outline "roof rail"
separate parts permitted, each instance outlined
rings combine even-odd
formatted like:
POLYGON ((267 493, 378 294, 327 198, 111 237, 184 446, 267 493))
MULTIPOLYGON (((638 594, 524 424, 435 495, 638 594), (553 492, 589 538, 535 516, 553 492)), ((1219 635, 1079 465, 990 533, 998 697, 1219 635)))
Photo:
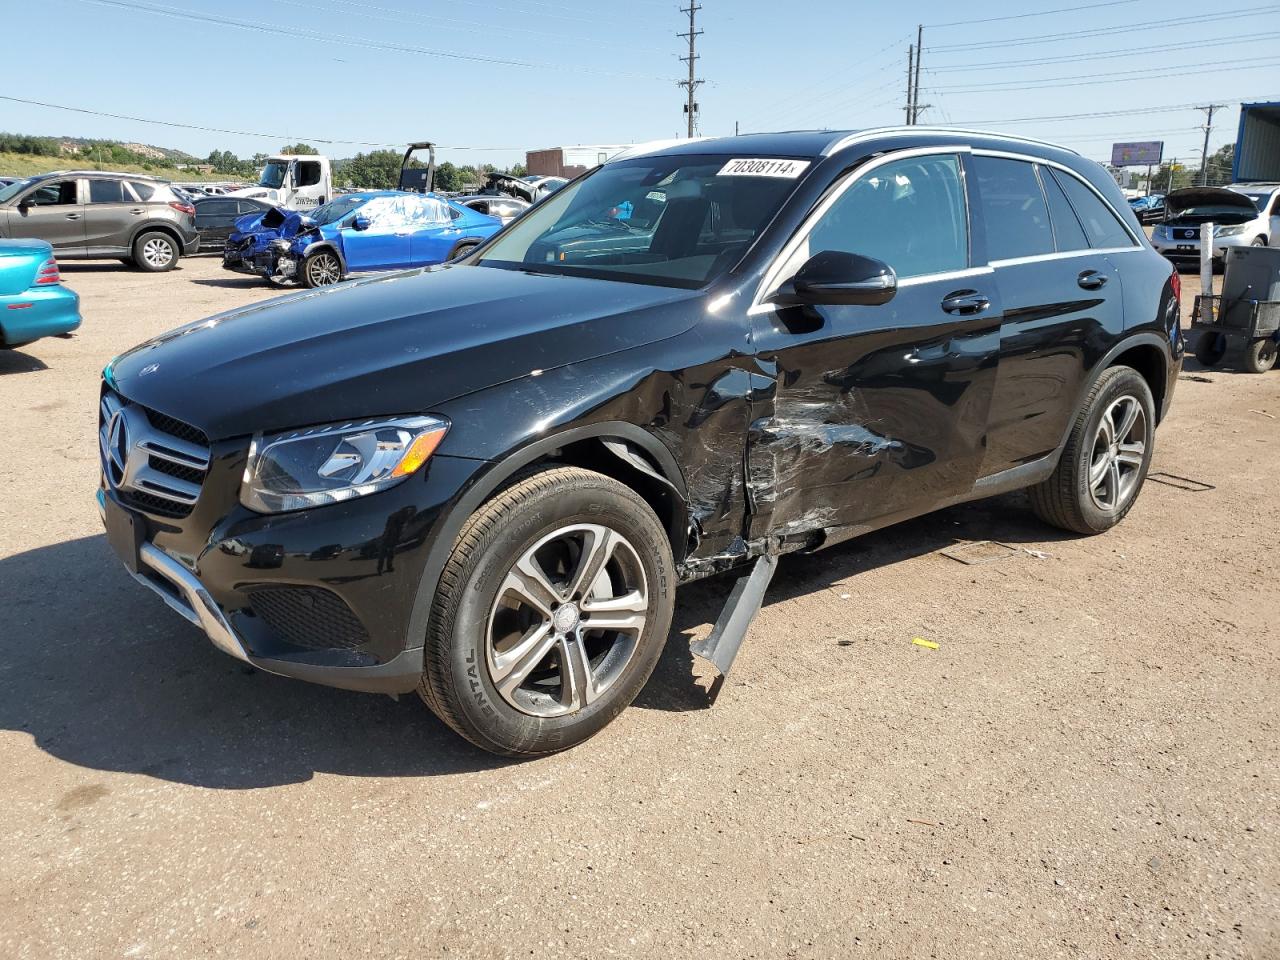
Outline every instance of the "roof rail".
POLYGON ((1078 151, 1053 142, 1034 138, 988 131, 954 127, 916 125, 918 126, 889 126, 856 131, 829 145, 824 151, 824 156, 828 156, 861 140, 890 133, 927 132, 988 136, 995 138, 1051 147, 1075 154, 1080 155, 1078 151))

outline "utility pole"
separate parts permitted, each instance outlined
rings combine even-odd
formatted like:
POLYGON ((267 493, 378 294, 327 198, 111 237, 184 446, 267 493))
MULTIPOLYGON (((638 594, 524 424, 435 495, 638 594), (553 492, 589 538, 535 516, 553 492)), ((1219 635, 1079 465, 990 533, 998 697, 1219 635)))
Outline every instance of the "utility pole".
POLYGON ((679 58, 688 64, 688 79, 679 81, 678 85, 687 89, 687 100, 685 106, 685 112, 687 116, 687 135, 691 138, 695 135, 696 119, 698 104, 696 100, 696 90, 704 81, 696 78, 695 64, 699 58, 696 53, 696 38, 704 32, 696 29, 696 12, 703 8, 694 0, 690 0, 690 8, 679 8, 689 16, 689 32, 676 35, 688 39, 688 56, 679 58))
POLYGON ((913 124, 914 101, 914 46, 909 45, 908 55, 907 78, 907 87, 905 111, 905 123, 909 126, 913 124))
POLYGON ((918 25, 914 72, 914 92, 911 125, 916 125, 919 121, 919 115, 923 108, 920 103, 920 74, 923 55, 922 37, 923 33, 923 24, 918 25))
POLYGON ((1207 185, 1208 175, 1207 164, 1209 144, 1214 112, 1219 109, 1225 109, 1225 105, 1217 105, 1211 104, 1206 106, 1196 108, 1206 113, 1206 122, 1203 127, 1205 133, 1202 152, 1200 185, 1207 185))

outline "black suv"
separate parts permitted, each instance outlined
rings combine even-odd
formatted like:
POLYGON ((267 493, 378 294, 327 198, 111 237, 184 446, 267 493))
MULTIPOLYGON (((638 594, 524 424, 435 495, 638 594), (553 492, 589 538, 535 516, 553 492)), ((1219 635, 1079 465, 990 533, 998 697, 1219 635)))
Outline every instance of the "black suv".
POLYGON ((175 266, 181 256, 196 253, 199 241, 193 204, 162 180, 141 175, 85 171, 67 171, 41 175, 0 188, 0 237, 43 239, 51 244, 59 260, 90 259, 118 259, 150 272, 166 271, 175 266))
MULTIPOLYGON (((573 181, 459 262, 308 291, 187 325, 129 351, 105 368, 101 400, 102 509, 109 540, 131 572, 230 654, 271 672, 360 691, 418 692, 448 725, 483 748, 510 756, 563 749, 597 732, 638 694, 666 643, 677 584, 746 564, 756 598, 778 554, 813 550, 957 502, 1030 487, 1033 509, 1048 522, 1086 535, 1109 529, 1131 509, 1151 462, 1155 428, 1168 408, 1182 356, 1177 274, 1150 246, 1114 181, 1096 164, 1051 144, 990 134, 918 128, 756 135, 633 150, 573 181)), ((751 615, 734 608, 717 629, 737 643, 751 615)))

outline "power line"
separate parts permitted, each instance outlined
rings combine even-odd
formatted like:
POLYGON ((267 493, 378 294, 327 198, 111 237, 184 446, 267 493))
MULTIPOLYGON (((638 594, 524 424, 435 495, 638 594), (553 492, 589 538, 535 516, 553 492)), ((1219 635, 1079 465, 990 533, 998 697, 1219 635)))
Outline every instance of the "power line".
MULTIPOLYGON (((1152 106, 1106 111, 1095 111, 1066 115, 1046 115, 1023 117, 957 121, 957 126, 970 127, 1001 124, 1032 122, 1089 119, 1102 117, 1123 116, 1152 113, 1178 112, 1193 109, 1200 109, 1201 105, 1198 101, 1164 106, 1152 106)), ((1269 100, 1277 98, 1252 92, 1248 95, 1248 99, 1269 100)), ((1247 98, 1226 98, 1237 103, 1247 98)))
POLYGON ((1044 34, 998 40, 988 40, 931 47, 931 51, 939 53, 949 51, 989 49, 1010 46, 1029 45, 1081 38, 1090 36, 1138 31, 1150 31, 1228 19, 1235 19, 1259 13, 1280 12, 1280 6, 1270 5, 1231 12, 1198 15, 1168 19, 1155 26, 1148 22, 1121 25, 1085 31, 1074 31, 1052 34, 1044 34))
POLYGON ((685 110, 687 121, 687 134, 691 139, 695 134, 698 106, 696 98, 696 89, 706 81, 696 78, 695 64, 699 58, 696 52, 696 40, 704 31, 696 30, 696 12, 703 8, 694 0, 690 0, 689 8, 681 8, 681 12, 687 13, 689 17, 689 29, 687 33, 681 33, 676 36, 688 39, 688 56, 679 58, 688 65, 688 78, 677 82, 677 85, 685 88, 687 92, 685 110))
MULTIPOLYGON (((934 67, 928 72, 936 73, 973 72, 1008 68, 1086 62, 1117 58, 1128 57, 1135 53, 1150 53, 1150 46, 1123 48, 1087 56, 1067 55, 1019 60, 991 61, 976 65, 957 65, 934 67)), ((1196 40, 1160 45, 1161 54, 1176 50, 1271 41, 1280 37, 1280 32, 1262 34, 1247 34, 1204 40, 1196 40)))
POLYGON ((1280 63, 1280 59, 1273 58, 1225 68, 1218 61, 1184 64, 1180 69, 1167 72, 1152 72, 1148 69, 1142 69, 1091 74, 1094 79, 1079 81, 1073 79, 1079 74, 1020 81, 1003 81, 981 84, 945 86, 932 89, 939 91, 963 94, 969 93, 1002 92, 1025 89, 1039 89, 1047 87, 1068 87, 1108 83, 1115 79, 1139 76, 1143 79, 1156 79, 1173 76, 1254 69, 1280 63), (1206 70, 1198 69, 1204 67, 1211 68, 1206 70))
POLYGON ((231 27, 252 32, 280 35, 316 42, 383 50, 472 62, 543 69, 557 69, 635 79, 665 79, 651 76, 581 67, 570 64, 552 64, 433 49, 346 35, 334 36, 316 32, 300 30, 252 21, 245 21, 128 0, 76 0, 80 2, 143 12, 189 21, 231 27))
POLYGON ((1138 0, 1108 0, 1102 2, 1079 6, 993 17, 958 21, 928 25, 932 28, 945 28, 965 25, 980 24, 1036 17, 1069 12, 1073 13, 1086 10, 1123 5, 1138 2, 1138 0))
MULTIPOLYGON (((265 139, 298 140, 305 142, 384 148, 403 147, 405 143, 368 142, 327 137, 300 136, 296 134, 271 133, 230 129, 127 115, 4 95, 0 95, 0 100, 87 115, 176 128, 265 139)), ((445 150, 506 151, 523 149, 522 147, 502 146, 482 146, 437 145, 437 149, 445 150)))

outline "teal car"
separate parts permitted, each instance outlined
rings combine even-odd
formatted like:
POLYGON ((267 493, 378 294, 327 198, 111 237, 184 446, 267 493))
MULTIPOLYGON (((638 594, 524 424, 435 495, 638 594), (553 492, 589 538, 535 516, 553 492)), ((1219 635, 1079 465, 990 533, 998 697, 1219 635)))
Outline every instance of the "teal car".
POLYGON ((80 327, 79 296, 63 285, 51 245, 43 240, 29 239, 2 239, 0 243, 0 347, 9 348, 20 346, 43 337, 67 333, 80 327))

